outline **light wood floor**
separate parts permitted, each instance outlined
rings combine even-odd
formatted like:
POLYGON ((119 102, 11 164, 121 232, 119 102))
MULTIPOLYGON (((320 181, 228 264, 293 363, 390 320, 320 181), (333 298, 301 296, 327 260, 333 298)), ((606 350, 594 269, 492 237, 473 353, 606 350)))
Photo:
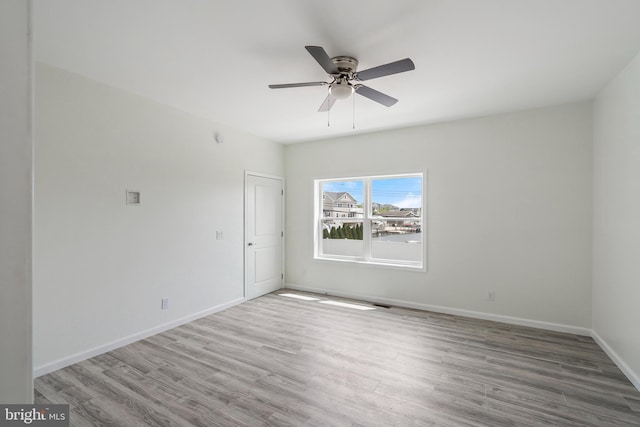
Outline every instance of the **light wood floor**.
MULTIPOLYGON (((72 425, 158 426, 305 425, 365 426, 640 426, 640 394, 591 338, 441 314, 398 308, 365 311, 279 296, 280 291, 35 379, 36 403, 70 403, 72 425)), ((294 292, 327 300, 324 296, 294 292)))

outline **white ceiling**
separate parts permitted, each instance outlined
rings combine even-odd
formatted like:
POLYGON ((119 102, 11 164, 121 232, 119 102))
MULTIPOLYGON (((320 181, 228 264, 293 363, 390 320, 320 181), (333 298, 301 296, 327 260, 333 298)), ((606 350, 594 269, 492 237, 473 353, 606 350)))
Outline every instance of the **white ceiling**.
POLYGON ((589 99, 640 51, 640 0, 320 0, 34 0, 34 50, 36 59, 268 139, 286 143, 502 112, 589 99), (267 84, 327 80, 327 76, 303 46, 322 45, 330 56, 349 55, 358 58, 361 70, 410 56, 417 70, 369 81, 366 85, 400 99, 394 107, 386 108, 362 97, 355 96, 355 132, 352 128, 353 102, 338 101, 331 112, 331 127, 327 127, 327 114, 316 112, 326 95, 326 87, 270 90, 267 84))

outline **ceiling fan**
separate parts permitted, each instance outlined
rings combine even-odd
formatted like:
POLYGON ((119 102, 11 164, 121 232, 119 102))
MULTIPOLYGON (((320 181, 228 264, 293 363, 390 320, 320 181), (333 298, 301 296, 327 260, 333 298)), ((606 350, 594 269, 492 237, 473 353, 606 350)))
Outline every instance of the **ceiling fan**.
POLYGON ((321 46, 305 46, 306 49, 327 73, 332 80, 331 82, 312 82, 281 84, 271 84, 268 88, 275 89, 316 86, 329 86, 329 93, 318 111, 322 112, 330 110, 337 99, 346 99, 354 93, 358 94, 388 107, 394 105, 398 100, 381 92, 359 83, 360 82, 403 72, 414 70, 415 66, 411 59, 407 58, 357 72, 358 61, 354 58, 347 56, 338 56, 331 58, 321 46))

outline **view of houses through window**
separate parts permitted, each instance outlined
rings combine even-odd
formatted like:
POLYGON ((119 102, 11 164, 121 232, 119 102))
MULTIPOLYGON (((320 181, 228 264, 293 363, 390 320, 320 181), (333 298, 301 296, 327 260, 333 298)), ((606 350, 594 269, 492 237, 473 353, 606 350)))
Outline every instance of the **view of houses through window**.
POLYGON ((351 178, 336 180, 316 180, 316 196, 320 199, 317 214, 318 229, 316 243, 316 257, 416 267, 422 267, 424 258, 423 239, 423 174, 402 175, 351 178))

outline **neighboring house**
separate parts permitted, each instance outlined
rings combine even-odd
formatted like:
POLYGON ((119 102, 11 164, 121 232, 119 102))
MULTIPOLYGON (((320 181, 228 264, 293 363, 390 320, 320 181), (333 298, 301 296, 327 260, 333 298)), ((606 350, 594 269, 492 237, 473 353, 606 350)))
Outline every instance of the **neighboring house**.
POLYGON ((396 227, 411 226, 415 226, 419 225, 419 221, 421 216, 420 214, 411 210, 395 210, 391 211, 376 212, 375 217, 385 218, 392 218, 384 221, 387 227, 389 226, 396 227))
POLYGON ((363 218, 363 208, 358 206, 357 200, 352 195, 347 192, 323 192, 323 216, 329 218, 363 218))

